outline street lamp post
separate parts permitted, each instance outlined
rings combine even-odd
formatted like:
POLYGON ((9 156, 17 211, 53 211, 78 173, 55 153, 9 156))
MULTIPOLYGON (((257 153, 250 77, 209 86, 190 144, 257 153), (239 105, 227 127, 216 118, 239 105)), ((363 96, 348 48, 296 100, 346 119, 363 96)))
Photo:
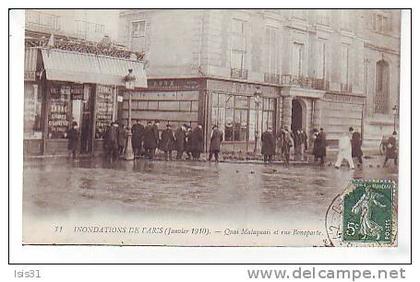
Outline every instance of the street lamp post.
POLYGON ((257 86, 255 91, 254 94, 255 110, 256 114, 255 119, 256 123, 255 128, 255 135, 254 150, 254 154, 258 153, 257 152, 259 136, 259 108, 260 108, 262 92, 259 86, 257 86))
POLYGON ((131 115, 132 105, 132 90, 134 90, 136 77, 132 74, 132 69, 128 69, 128 73, 124 78, 125 84, 128 94, 129 98, 128 103, 128 129, 127 140, 127 144, 124 155, 124 159, 127 160, 134 160, 134 155, 132 145, 132 133, 131 129, 132 125, 131 115))
POLYGON ((394 105, 393 109, 392 107, 394 119, 394 131, 396 131, 396 120, 398 113, 398 109, 397 105, 394 105))

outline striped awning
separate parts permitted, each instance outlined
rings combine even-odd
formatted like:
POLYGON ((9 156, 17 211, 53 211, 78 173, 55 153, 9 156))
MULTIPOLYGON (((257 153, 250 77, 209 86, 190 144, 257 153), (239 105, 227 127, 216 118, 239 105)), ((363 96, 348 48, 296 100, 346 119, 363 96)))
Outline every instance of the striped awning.
POLYGON ((46 74, 47 80, 68 81, 79 83, 88 83, 125 86, 123 79, 128 73, 129 68, 133 70, 133 74, 136 78, 135 83, 135 87, 142 88, 147 88, 147 78, 143 67, 143 63, 127 59, 109 57, 100 55, 90 54, 54 49, 42 49, 42 57, 46 74))

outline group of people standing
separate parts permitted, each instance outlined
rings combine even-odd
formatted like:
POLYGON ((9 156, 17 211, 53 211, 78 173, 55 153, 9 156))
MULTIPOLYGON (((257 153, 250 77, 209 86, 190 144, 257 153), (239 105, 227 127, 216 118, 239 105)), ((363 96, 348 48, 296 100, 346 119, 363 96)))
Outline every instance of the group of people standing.
MULTIPOLYGON (((277 140, 281 158, 287 166, 289 164, 291 148, 293 147, 295 160, 305 160, 305 153, 311 146, 315 164, 319 161, 320 166, 324 165, 326 156, 327 142, 326 134, 323 128, 313 130, 308 143, 308 138, 304 130, 301 129, 291 132, 285 127, 280 130, 279 134, 275 137, 270 127, 262 134, 261 139, 262 144, 261 153, 263 154, 264 162, 271 162, 274 155, 275 155, 276 142, 277 140)), ((350 168, 354 169, 354 165, 353 158, 357 158, 360 165, 363 163, 362 157, 363 155, 361 134, 350 127, 348 132, 344 133, 342 137, 339 140, 337 159, 334 167, 339 168, 345 159, 349 164, 350 168)), ((396 144, 392 139, 390 144, 396 144)), ((394 155, 389 157, 390 158, 395 156, 394 155)), ((386 165, 387 160, 386 158, 385 163, 386 165)), ((392 149, 389 150, 391 153, 392 149)))
MULTIPOLYGON (((199 124, 193 128, 185 124, 173 131, 171 124, 167 124, 165 129, 160 134, 159 129, 160 122, 157 120, 152 123, 150 120, 145 127, 138 119, 131 129, 132 137, 131 142, 135 158, 143 157, 149 159, 154 159, 157 149, 163 151, 165 160, 173 160, 173 151, 176 151, 176 159, 179 160, 183 158, 184 152, 186 155, 186 159, 199 160, 204 150, 204 135, 202 125, 199 124)), ((127 144, 128 129, 114 121, 104 134, 104 146, 106 157, 113 161, 123 154, 127 144)), ((221 143, 223 139, 221 132, 216 125, 213 129, 211 136, 209 161, 214 156, 217 162, 221 143)))
MULTIPOLYGON (((176 150, 176 160, 183 159, 184 152, 187 156, 186 159, 199 160, 204 150, 204 135, 202 126, 199 124, 193 128, 185 124, 173 131, 172 126, 168 123, 163 131, 159 133, 159 121, 152 122, 148 121, 145 127, 138 119, 131 129, 132 137, 132 146, 135 158, 143 157, 154 160, 157 149, 163 151, 165 160, 172 160, 172 152, 176 150)), ((279 148, 281 159, 289 166, 291 148, 293 147, 295 160, 304 160, 306 151, 311 148, 315 163, 319 161, 321 167, 325 162, 327 143, 326 134, 322 128, 313 130, 309 140, 304 130, 300 129, 291 132, 285 127, 280 129, 279 133, 275 136, 270 126, 261 134, 261 152, 265 163, 271 162, 276 152, 276 148, 279 148)), ((362 138, 359 132, 350 127, 338 140, 338 151, 335 167, 340 168, 343 161, 347 161, 351 169, 354 169, 353 157, 358 160, 359 165, 363 164, 362 138)), ((104 132, 104 149, 106 157, 112 161, 122 156, 126 149, 129 131, 122 123, 113 122, 104 132)), ((223 132, 214 124, 210 137, 210 143, 208 160, 210 161, 214 158, 218 163, 220 149, 223 138, 223 132)), ((79 132, 77 122, 72 122, 71 128, 67 131, 68 149, 71 157, 76 159, 79 140, 79 132)), ((393 159, 396 166, 398 161, 397 134, 395 130, 387 141, 386 154, 383 166, 385 167, 389 159, 393 159)))
POLYGON ((281 158, 283 159, 286 165, 288 165, 290 160, 290 155, 291 149, 293 146, 294 150, 295 160, 304 160, 305 156, 305 152, 308 148, 308 138, 306 133, 301 129, 296 130, 290 133, 286 126, 280 130, 277 136, 274 136, 271 126, 266 129, 261 136, 261 152, 263 156, 264 162, 272 162, 273 157, 276 153, 276 147, 280 148, 279 149, 281 158))

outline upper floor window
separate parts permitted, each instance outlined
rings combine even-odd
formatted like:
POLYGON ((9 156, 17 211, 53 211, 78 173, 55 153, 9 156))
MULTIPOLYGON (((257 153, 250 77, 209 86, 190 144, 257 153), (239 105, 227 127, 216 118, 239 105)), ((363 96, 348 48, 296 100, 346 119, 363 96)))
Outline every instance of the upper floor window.
POLYGON ((138 51, 145 51, 146 49, 146 36, 145 38, 146 30, 146 21, 142 20, 138 21, 135 21, 131 23, 131 29, 130 46, 131 50, 138 51))
POLYGON ((137 22, 132 22, 131 33, 132 38, 144 37, 145 35, 145 28, 146 26, 145 21, 135 21, 137 22))
POLYGON ((341 81, 346 87, 344 88, 347 88, 347 85, 349 85, 350 78, 349 77, 350 73, 349 68, 349 46, 347 45, 343 45, 341 48, 341 63, 342 69, 341 74, 342 72, 342 77, 341 81))
POLYGON ((295 42, 293 43, 292 58, 292 73, 294 76, 301 77, 303 76, 303 60, 304 44, 303 44, 295 42))
POLYGON ((323 25, 330 25, 330 18, 329 11, 327 10, 317 10, 316 13, 316 23, 323 25))
POLYGON ((99 33, 103 33, 105 30, 105 29, 104 25, 100 24, 95 24, 95 32, 99 33))
POLYGON ((373 17, 373 29, 378 32, 384 33, 392 31, 391 30, 391 24, 390 17, 386 15, 382 14, 374 14, 373 17))
POLYGON ((96 33, 97 34, 101 34, 105 32, 105 27, 103 24, 99 24, 82 20, 77 20, 76 33, 81 37, 86 39, 91 35, 96 33))
POLYGON ((246 45, 246 23, 248 22, 238 19, 232 19, 232 31, 231 62, 231 68, 238 69, 245 69, 245 65, 246 45))
POLYGON ((352 11, 345 10, 341 10, 340 23, 341 28, 348 31, 352 31, 352 11))
POLYGON ((316 78, 322 79, 326 79, 327 67, 327 47, 326 40, 320 39, 318 41, 318 53, 317 51, 319 58, 318 56, 319 61, 317 65, 316 78))
POLYGON ((380 113, 387 114, 389 107, 389 64, 385 60, 381 60, 376 63, 376 87, 374 104, 375 113, 380 113))
POLYGON ((245 34, 246 22, 246 21, 238 19, 232 19, 232 33, 237 35, 242 36, 245 34))
POLYGON ((273 74, 278 74, 279 72, 279 38, 278 29, 274 27, 268 26, 265 29, 265 46, 266 68, 266 73, 273 74))

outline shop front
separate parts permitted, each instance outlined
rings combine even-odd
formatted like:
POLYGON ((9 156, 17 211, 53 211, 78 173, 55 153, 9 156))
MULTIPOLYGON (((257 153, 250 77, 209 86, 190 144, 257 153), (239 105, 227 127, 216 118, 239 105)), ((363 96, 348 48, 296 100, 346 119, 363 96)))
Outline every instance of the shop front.
MULTIPOLYGON (((184 124, 194 127, 200 124, 204 125, 204 105, 205 101, 204 80, 200 78, 192 78, 190 79, 148 79, 148 84, 147 89, 131 92, 132 100, 132 121, 140 121, 144 126, 149 121, 160 120, 159 130, 165 129, 167 124, 171 125, 174 130, 184 124)), ((122 110, 119 117, 127 123, 128 113, 128 93, 125 93, 122 105, 122 110)))
MULTIPOLYGON (((262 132, 271 127, 275 134, 281 110, 281 99, 279 95, 279 88, 263 85, 236 82, 203 78, 190 78, 186 79, 148 79, 148 85, 147 89, 132 92, 132 120, 138 120, 145 125, 149 121, 160 120, 160 130, 164 129, 167 124, 171 124, 173 129, 185 124, 194 128, 199 124, 203 125, 205 150, 209 147, 212 126, 216 124, 223 131, 224 139, 222 150, 226 152, 231 151, 253 152, 256 148, 260 151, 260 137, 262 132)), ((125 93, 120 118, 126 121, 128 116, 128 94, 125 93)))
MULTIPOLYGON (((279 88, 270 86, 230 81, 216 80, 207 80, 207 91, 209 99, 207 119, 208 117, 207 137, 209 137, 212 125, 217 125, 219 129, 223 131, 224 139, 221 150, 225 152, 260 152, 260 136, 268 127, 272 128, 274 134, 276 134, 280 119, 282 101, 279 88)), ((209 146, 209 141, 206 145, 209 146)))
MULTIPOLYGON (((38 99, 40 112, 38 125, 39 131, 38 137, 39 149, 39 154, 48 155, 65 155, 67 151, 67 131, 73 122, 77 122, 80 133, 80 154, 100 154, 102 150, 104 130, 117 116, 117 96, 124 91, 123 77, 127 74, 128 69, 134 69, 137 78, 136 87, 146 87, 146 80, 141 62, 89 54, 52 49, 43 49, 37 48, 38 55, 41 59, 37 65, 37 71, 40 75, 37 81, 38 89, 38 99)), ((25 138, 25 151, 27 155, 34 155, 32 148, 37 145, 31 139, 25 138)), ((25 120, 32 116, 30 109, 25 103, 25 120)))
POLYGON ((38 50, 35 48, 25 48, 24 71, 24 113, 25 111, 24 120, 24 154, 38 155, 41 153, 42 137, 42 96, 40 92, 40 88, 36 66, 37 66, 38 56, 38 50))

